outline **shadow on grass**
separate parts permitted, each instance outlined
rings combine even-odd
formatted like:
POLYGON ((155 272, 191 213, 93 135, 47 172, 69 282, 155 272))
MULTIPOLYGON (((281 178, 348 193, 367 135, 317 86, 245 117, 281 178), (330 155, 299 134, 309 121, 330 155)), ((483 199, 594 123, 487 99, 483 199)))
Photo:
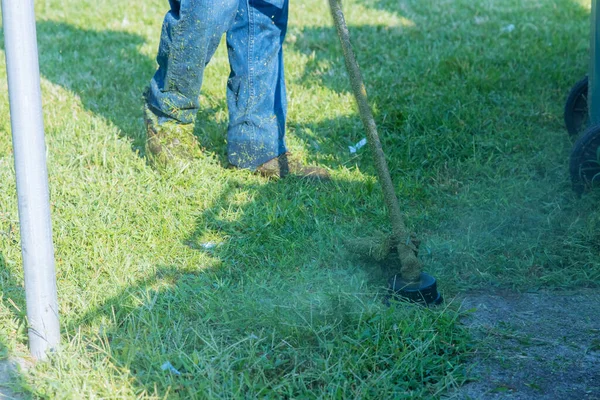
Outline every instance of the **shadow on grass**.
POLYGON ((155 64, 152 59, 139 53, 139 48, 144 42, 143 37, 127 32, 86 30, 64 23, 52 21, 39 21, 37 25, 39 56, 41 73, 44 78, 71 91, 80 97, 82 104, 86 109, 103 117, 119 128, 120 132, 131 140, 134 150, 142 150, 145 138, 141 128, 141 94, 153 73, 155 64))
MULTIPOLYGON (((25 294, 23 286, 14 276, 7 264, 2 254, 0 254, 0 280, 1 300, 4 309, 11 313, 6 317, 11 319, 14 325, 5 327, 8 331, 0 330, 0 332, 7 338, 11 336, 20 335, 26 331, 26 311, 25 294)), ((8 355, 1 351, 0 358, 8 355)))
POLYGON ((31 398, 30 394, 25 394, 27 385, 24 380, 19 371, 18 362, 13 358, 16 356, 14 343, 15 337, 23 338, 26 334, 25 294, 22 285, 14 276, 6 262, 4 257, 0 252, 0 299, 2 307, 2 319, 9 322, 0 327, 0 398, 20 399, 31 398))
MULTIPOLYGON (((493 128, 493 119, 486 113, 467 118, 465 110, 472 111, 471 104, 457 105, 457 98, 470 98, 489 108, 499 108, 498 88, 512 84, 522 78, 524 91, 533 92, 545 88, 554 89, 551 83, 575 82, 581 73, 566 77, 564 71, 540 69, 537 65, 551 65, 564 64, 577 58, 574 46, 559 45, 535 53, 537 71, 527 71, 532 66, 525 63, 515 68, 515 57, 521 50, 518 35, 537 36, 540 44, 548 39, 548 32, 538 28, 543 18, 558 25, 566 16, 587 23, 589 11, 572 0, 561 0, 556 6, 540 7, 536 16, 522 13, 518 7, 501 9, 502 19, 510 19, 517 28, 516 34, 490 36, 489 26, 484 23, 478 26, 471 18, 483 12, 474 7, 458 8, 465 16, 465 24, 444 24, 423 26, 426 21, 417 21, 415 26, 350 26, 352 40, 367 83, 371 100, 386 148, 398 147, 398 143, 415 140, 425 131, 434 130, 442 137, 455 132, 451 125, 446 131, 439 127, 456 124, 457 131, 473 134, 493 128), (430 49, 431 58, 415 57, 415 49, 430 49), (446 48, 438 48, 435 37, 450 39, 446 48), (457 93, 439 90, 440 85, 457 85, 457 93), (477 62, 482 56, 491 60, 493 64, 477 62)), ((132 140, 133 149, 143 151, 145 135, 141 126, 141 93, 155 70, 155 60, 139 53, 139 47, 145 42, 142 37, 128 32, 86 30, 64 23, 52 21, 39 21, 38 28, 41 73, 47 79, 76 93, 85 108, 104 117, 118 127, 122 133, 132 140)), ((338 94, 349 90, 337 37, 332 27, 311 27, 300 30, 297 40, 287 43, 287 51, 311 55, 299 80, 300 85, 328 87, 338 94)), ((288 127, 307 143, 316 143, 325 153, 334 154, 360 136, 360 122, 357 118, 346 120, 332 119, 326 126, 292 121, 288 127), (346 132, 348 137, 340 138, 334 132, 346 132)), ((195 129, 199 137, 207 133, 215 139, 208 142, 216 145, 220 159, 224 159, 225 143, 224 124, 212 126, 208 114, 226 111, 224 101, 216 101, 212 106, 199 112, 202 126, 195 129)), ((383 0, 369 0, 367 6, 388 11, 401 16, 406 14, 412 3, 383 0)), ((552 36, 561 42, 573 40, 553 30, 552 36)), ((449 14, 448 19, 457 17, 449 14)))
POLYGON ((366 182, 343 177, 327 183, 314 183, 299 179, 265 181, 241 172, 232 175, 217 201, 197 218, 196 228, 185 241, 185 245, 218 262, 218 267, 203 270, 201 266, 158 266, 155 275, 127 287, 121 293, 67 323, 67 332, 89 332, 103 342, 111 362, 121 371, 132 374, 135 393, 186 398, 207 396, 285 398, 334 395, 349 398, 369 394, 390 398, 407 391, 417 396, 440 389, 460 375, 455 362, 445 363, 435 361, 441 358, 456 360, 464 356, 467 343, 447 337, 454 330, 453 313, 430 313, 411 308, 386 308, 379 302, 384 292, 385 278, 378 267, 360 263, 349 257, 342 245, 343 237, 368 234, 386 222, 380 206, 379 190, 373 179, 366 182), (427 331, 432 325, 440 332, 432 337, 427 331), (373 214, 372 222, 364 223, 365 213, 373 214))
MULTIPOLYGON (((373 0, 366 5, 414 18, 414 26, 349 26, 351 37, 363 74, 392 176, 408 176, 422 186, 441 172, 480 158, 496 165, 509 163, 506 154, 530 157, 526 152, 533 147, 543 148, 531 138, 556 130, 563 130, 561 115, 563 103, 571 85, 585 73, 588 63, 578 46, 587 43, 587 37, 572 37, 573 28, 552 31, 542 28, 548 25, 562 25, 566 18, 575 26, 588 27, 590 11, 573 0, 564 0, 551 4, 531 3, 490 8, 467 4, 442 14, 443 7, 431 0, 432 8, 426 5, 412 6, 411 1, 404 2, 373 0), (439 8, 441 16, 429 20, 424 10, 439 8), (519 115, 507 116, 505 110, 515 108, 519 115), (516 27, 509 33, 503 30, 510 23, 516 27), (535 13, 524 13, 522 8, 535 10, 535 13), (503 149, 510 142, 513 147, 503 149)), ((295 32, 295 38, 288 46, 288 51, 304 54, 308 57, 303 73, 293 82, 307 88, 324 87, 336 93, 347 93, 350 88, 337 36, 332 27, 308 27, 295 32)), ((334 167, 345 163, 339 153, 365 136, 358 116, 331 118, 325 122, 290 121, 290 130, 304 142, 325 152, 334 167)), ((354 160, 361 166, 370 165, 370 156, 354 160)), ((545 167, 535 166, 543 175, 545 167)))

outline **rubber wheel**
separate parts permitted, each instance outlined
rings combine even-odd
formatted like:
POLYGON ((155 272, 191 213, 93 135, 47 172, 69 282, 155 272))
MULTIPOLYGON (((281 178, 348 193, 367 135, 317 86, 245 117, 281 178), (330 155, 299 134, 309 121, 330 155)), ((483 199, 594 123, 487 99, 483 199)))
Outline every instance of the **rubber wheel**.
POLYGON ((589 126, 588 101, 588 77, 585 77, 574 85, 570 92, 565 104, 564 117, 566 128, 571 138, 575 139, 580 134, 589 126))
POLYGON ((570 173, 574 191, 580 195, 587 189, 596 186, 600 185, 600 125, 595 125, 587 130, 575 143, 570 158, 570 173))

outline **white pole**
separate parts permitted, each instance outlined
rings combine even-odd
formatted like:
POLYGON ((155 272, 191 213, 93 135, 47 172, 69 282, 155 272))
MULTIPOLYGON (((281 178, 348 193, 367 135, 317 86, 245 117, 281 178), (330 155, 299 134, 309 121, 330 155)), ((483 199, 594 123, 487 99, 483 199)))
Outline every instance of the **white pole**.
POLYGON ((45 359, 47 352, 58 346, 60 338, 54 256, 50 215, 48 182, 46 162, 39 68, 33 0, 2 0, 2 15, 8 80, 13 147, 15 163, 22 252, 24 271, 30 352, 35 359, 45 359))

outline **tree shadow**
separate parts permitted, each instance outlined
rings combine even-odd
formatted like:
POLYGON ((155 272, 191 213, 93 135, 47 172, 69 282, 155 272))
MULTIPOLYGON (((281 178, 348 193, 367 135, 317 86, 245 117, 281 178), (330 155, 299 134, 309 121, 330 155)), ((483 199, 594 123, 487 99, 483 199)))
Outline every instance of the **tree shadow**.
MULTIPOLYGON (((363 3, 365 7, 386 11, 390 13, 409 18, 417 17, 426 13, 421 10, 436 10, 441 9, 444 5, 434 0, 421 1, 417 0, 365 0, 363 3), (418 4, 420 7, 414 7, 413 4, 418 4)), ((491 2, 486 4, 465 1, 460 4, 461 8, 466 8, 479 14, 491 11, 496 11, 502 14, 518 15, 522 13, 523 8, 528 9, 530 7, 534 9, 542 8, 545 6, 535 1, 518 3, 517 7, 511 2, 502 3, 504 2, 497 3, 491 2)), ((573 10, 580 15, 584 14, 589 15, 589 10, 585 8, 581 2, 576 0, 559 0, 548 7, 546 10, 558 17, 565 14, 565 10, 573 10)), ((451 9, 450 13, 446 12, 446 17, 453 17, 451 9)), ((447 29, 442 26, 439 26, 440 29, 447 29)))
MULTIPOLYGON (((265 182, 250 180, 243 174, 230 178, 229 185, 215 202, 215 206, 204 211, 197 219, 197 228, 186 241, 187 246, 200 251, 208 251, 222 260, 241 266, 244 259, 251 259, 258 269, 267 268, 278 273, 281 265, 308 265, 317 260, 327 260, 323 268, 340 267, 349 262, 343 239, 358 236, 368 236, 377 231, 389 229, 378 182, 373 177, 336 176, 330 182, 290 176, 280 180, 265 182), (368 221, 357 225, 357 220, 364 218, 368 221)), ((370 269, 367 277, 377 280, 380 276, 370 269)))
POLYGON ((120 133, 131 141, 133 150, 142 150, 145 138, 141 122, 142 91, 147 84, 156 66, 153 60, 140 53, 139 49, 144 43, 144 39, 138 35, 121 31, 99 31, 84 29, 60 22, 46 20, 37 22, 38 45, 41 76, 60 86, 78 95, 84 108, 101 116, 119 129, 120 133))
MULTIPOLYGON (((143 37, 129 32, 108 30, 100 31, 85 29, 61 22, 44 20, 37 22, 37 33, 40 69, 41 76, 78 96, 85 109, 102 117, 118 128, 120 134, 131 142, 132 150, 144 157, 146 136, 142 118, 142 93, 156 69, 155 59, 140 53, 140 47, 146 42, 143 37)), ((197 116, 194 131, 201 145, 211 151, 223 165, 227 165, 226 146, 227 110, 225 100, 220 100, 204 93, 201 97, 202 107, 197 116)))
MULTIPOLYGON (((442 19, 449 18, 449 24, 432 23, 424 19, 426 15, 415 14, 415 21, 411 20, 406 11, 409 1, 370 0, 365 5, 403 16, 408 15, 410 23, 393 26, 385 25, 349 25, 351 40, 376 112, 384 113, 390 104, 408 104, 421 100, 410 95, 418 84, 422 92, 431 93, 432 97, 439 97, 439 87, 462 83, 489 95, 503 85, 523 79, 523 75, 514 70, 514 56, 527 54, 519 40, 519 35, 526 35, 530 40, 542 43, 548 40, 549 33, 561 46, 550 46, 542 52, 536 53, 535 70, 529 72, 526 77, 531 77, 532 73, 539 73, 539 79, 550 85, 556 82, 555 78, 558 71, 539 70, 539 65, 554 65, 560 59, 560 65, 577 58, 574 43, 581 38, 572 38, 562 31, 549 32, 539 28, 545 23, 559 24, 567 17, 587 23, 589 19, 589 10, 572 0, 563 0, 551 5, 532 5, 538 12, 534 15, 525 14, 517 7, 501 8, 499 20, 510 20, 515 27, 509 32, 503 30, 502 22, 491 21, 492 10, 474 4, 470 7, 461 7, 462 21, 454 21, 455 15, 439 15, 442 19), (417 52, 429 51, 430 57, 417 57, 417 52), (499 72, 517 72, 498 76, 499 72)), ((333 26, 312 26, 294 31, 294 37, 287 45, 289 51, 297 52, 309 57, 302 74, 296 81, 307 88, 316 85, 326 87, 338 93, 349 92, 350 88, 337 35, 333 26)), ((524 88, 536 90, 537 79, 524 88)), ((400 115, 388 123, 401 122, 404 118, 400 115)), ((517 67, 522 70, 533 67, 531 63, 517 67)))
POLYGON ((2 301, 6 309, 12 310, 14 318, 25 323, 26 318, 25 293, 22 282, 21 284, 10 270, 3 255, 0 252, 0 288, 2 291, 2 301))
MULTIPOLYGON (((85 109, 104 118, 119 129, 120 134, 130 140, 134 151, 144 154, 145 135, 141 115, 142 100, 140 96, 157 66, 153 59, 140 53, 140 47, 146 42, 143 37, 129 32, 108 30, 100 31, 85 29, 61 22, 44 20, 37 23, 38 46, 41 75, 49 81, 66 89, 77 95, 85 109)), ((197 116, 194 131, 202 147, 213 153, 222 165, 227 165, 226 147, 227 109, 225 100, 202 93, 201 108, 197 116)), ((318 132, 316 124, 299 124, 292 121, 288 123, 289 130, 309 143, 318 143, 324 157, 309 155, 310 160, 324 162, 333 167, 345 161, 336 160, 335 153, 340 147, 335 138, 331 141, 321 140, 323 134, 311 135, 311 132, 318 132)), ((325 28, 303 31, 300 43, 288 46, 291 51, 310 52, 315 48, 325 45, 343 68, 343 64, 334 31, 325 28), (328 39, 326 43, 320 39, 324 33, 328 39)), ((345 80, 315 80, 322 57, 320 53, 316 60, 309 62, 302 78, 302 85, 322 84, 340 92, 348 90, 349 86, 345 80)), ((382 26, 378 27, 361 27, 356 36, 358 42, 370 47, 378 35, 397 35, 396 30, 382 26)), ((332 124, 323 124, 320 128, 350 130, 359 135, 361 127, 357 120, 339 118, 332 124)), ((383 48, 377 57, 384 61, 383 48)), ((371 56, 375 56, 374 48, 370 48, 371 56)), ((394 122, 389 115, 386 121, 394 122)))
MULTIPOLYGON (((501 109, 520 103, 524 114, 520 119, 523 131, 561 128, 546 114, 548 94, 552 94, 560 108, 571 85, 584 75, 588 64, 580 49, 583 38, 570 36, 567 29, 549 32, 545 27, 548 23, 559 25, 567 18, 574 23, 589 24, 589 10, 572 0, 562 0, 555 4, 525 4, 535 13, 524 13, 520 7, 509 6, 487 7, 476 4, 457 8, 457 13, 442 14, 434 25, 424 12, 428 7, 419 5, 420 14, 411 9, 411 1, 369 0, 365 6, 387 11, 406 18, 414 24, 395 26, 349 25, 351 40, 366 83, 368 94, 393 176, 403 175, 407 171, 431 170, 441 166, 467 160, 473 156, 472 146, 474 136, 485 142, 484 152, 493 152, 503 134, 512 132, 514 120, 502 115, 501 109), (521 40, 525 37, 537 47, 530 49, 524 48, 521 40), (508 93, 506 88, 520 87, 520 92, 508 93), (509 24, 514 26, 514 31, 505 31, 509 24)), ((304 72, 292 82, 305 88, 322 87, 336 93, 349 94, 350 88, 337 35, 333 27, 312 26, 295 31, 286 49, 307 56, 304 72)), ((359 116, 329 118, 328 122, 291 122, 290 127, 301 140, 323 151, 333 166, 343 165, 349 159, 339 152, 365 137, 359 116)), ((366 157, 354 160, 361 165, 371 163, 366 157)), ((431 1, 434 10, 439 6, 431 1)))
MULTIPOLYGON (((278 383, 294 374, 311 373, 315 360, 306 358, 306 348, 326 359, 328 353, 319 330, 343 328, 347 323, 354 328, 368 311, 363 301, 379 302, 379 297, 383 297, 389 272, 374 264, 364 263, 349 256, 342 238, 369 235, 387 225, 378 186, 372 178, 360 180, 345 176, 321 183, 292 178, 276 181, 259 179, 245 172, 236 172, 229 177, 228 182, 211 206, 197 217, 196 228, 184 241, 185 245, 217 261, 218 267, 208 269, 184 270, 178 265, 158 266, 155 275, 127 287, 120 293, 67 322, 67 332, 97 332, 99 340, 109 344, 111 361, 121 370, 130 372, 137 392, 145 392, 159 396, 197 397, 203 387, 222 387, 222 393, 258 392, 267 397, 286 396, 278 383), (365 223, 365 214, 373 216, 365 223)), ((313 377, 310 390, 328 386, 322 378, 313 377)), ((344 379, 353 379, 349 371, 344 379)))

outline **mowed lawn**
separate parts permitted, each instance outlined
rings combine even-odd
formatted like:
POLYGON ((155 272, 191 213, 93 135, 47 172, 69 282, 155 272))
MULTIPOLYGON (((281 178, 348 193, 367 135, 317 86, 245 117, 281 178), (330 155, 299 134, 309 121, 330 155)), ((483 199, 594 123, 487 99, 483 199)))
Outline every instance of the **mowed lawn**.
MULTIPOLYGON (((318 184, 296 179, 272 181, 227 168, 225 155, 227 55, 222 45, 207 70, 195 132, 204 150, 203 156, 189 164, 159 172, 146 165, 141 93, 155 69, 155 55, 167 0, 123 2, 39 0, 36 7, 63 347, 47 361, 20 372, 10 386, 26 398, 340 398, 438 398, 466 381, 470 357, 479 345, 459 320, 464 311, 456 297, 468 291, 501 288, 526 291, 597 287, 600 280, 600 194, 591 192, 578 199, 571 190, 567 167, 571 144, 563 126, 562 111, 569 88, 586 73, 589 60, 589 0, 348 0, 343 4, 406 221, 422 241, 421 256, 428 272, 437 277, 446 304, 430 309, 403 304, 383 305, 387 276, 380 266, 356 258, 344 246, 344 239, 390 231, 381 194, 366 147, 351 155, 348 148, 364 137, 345 73, 341 50, 324 0, 291 1, 290 25, 285 48, 289 102, 288 143, 292 151, 332 170, 333 182, 318 184)), ((0 358, 27 357, 27 333, 5 63, 0 60, 0 358)))

